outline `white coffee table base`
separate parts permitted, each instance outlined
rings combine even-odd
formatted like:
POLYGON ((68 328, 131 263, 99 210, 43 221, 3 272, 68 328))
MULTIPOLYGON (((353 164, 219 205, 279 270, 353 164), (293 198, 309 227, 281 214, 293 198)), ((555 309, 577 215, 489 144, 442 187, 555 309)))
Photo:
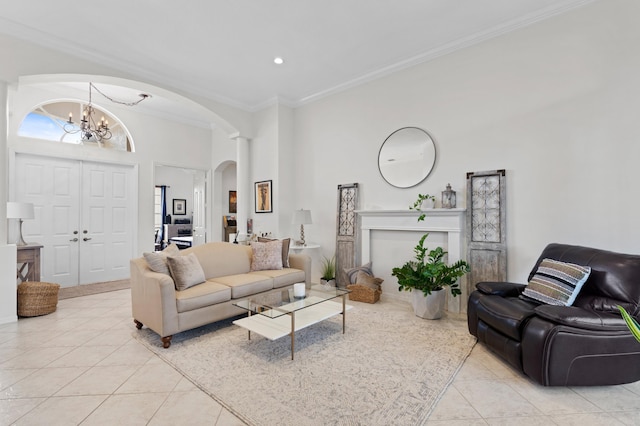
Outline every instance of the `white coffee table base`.
POLYGON ((252 314, 249 311, 249 316, 235 321, 233 323, 248 330, 250 340, 252 331, 270 340, 274 341, 288 335, 291 337, 291 359, 294 360, 295 342, 295 332, 339 314, 343 314, 343 334, 345 333, 346 317, 345 313, 353 307, 344 303, 344 298, 342 303, 331 301, 327 301, 274 318, 259 314, 252 314))

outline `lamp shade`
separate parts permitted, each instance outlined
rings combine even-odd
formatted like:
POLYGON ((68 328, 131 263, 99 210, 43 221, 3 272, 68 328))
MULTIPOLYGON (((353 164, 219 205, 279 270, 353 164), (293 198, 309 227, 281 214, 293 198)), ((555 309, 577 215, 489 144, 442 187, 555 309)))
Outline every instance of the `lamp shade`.
POLYGON ((7 219, 34 219, 34 203, 12 202, 7 202, 7 219))
POLYGON ((312 224, 311 212, 308 210, 301 209, 299 210, 295 210, 293 216, 292 223, 295 224, 312 224))

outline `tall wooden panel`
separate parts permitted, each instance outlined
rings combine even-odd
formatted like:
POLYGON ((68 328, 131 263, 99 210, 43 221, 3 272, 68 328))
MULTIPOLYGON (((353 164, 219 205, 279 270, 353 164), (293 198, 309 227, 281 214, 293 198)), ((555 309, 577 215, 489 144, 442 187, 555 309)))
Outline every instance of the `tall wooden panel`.
POLYGON ((336 225, 337 223, 336 246, 335 256, 336 258, 336 284, 340 287, 346 287, 349 283, 344 270, 359 266, 359 255, 358 251, 359 243, 359 228, 357 222, 357 216, 355 212, 358 207, 358 183, 338 185, 337 216, 336 225))
POLYGON ((495 170, 491 171, 467 173, 467 260, 470 264, 471 270, 467 277, 467 291, 465 296, 475 289, 477 283, 483 281, 506 281, 507 277, 506 213, 506 205, 505 170, 495 170))

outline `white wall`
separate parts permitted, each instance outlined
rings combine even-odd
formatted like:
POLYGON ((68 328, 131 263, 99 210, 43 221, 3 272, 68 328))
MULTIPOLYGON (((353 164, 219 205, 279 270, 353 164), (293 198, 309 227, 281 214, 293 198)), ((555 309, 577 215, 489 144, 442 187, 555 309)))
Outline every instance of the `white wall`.
MULTIPOLYGON (((230 163, 223 169, 222 174, 222 200, 224 215, 236 215, 238 212, 231 213, 229 206, 229 191, 237 191, 237 175, 236 177, 237 170, 236 163, 230 163), (226 197, 224 196, 226 193, 226 197)), ((221 223, 222 219, 218 217, 219 221, 217 222, 221 223)))
MULTIPOLYGON (((541 249, 549 242, 566 242, 636 253, 640 233, 635 216, 640 203, 633 187, 635 166, 640 153, 640 129, 636 124, 640 103, 640 54, 638 50, 640 3, 621 0, 592 2, 584 7, 292 110, 277 105, 252 114, 190 96, 231 122, 250 142, 250 182, 271 179, 274 184, 274 214, 254 214, 252 192, 249 204, 255 231, 269 231, 285 236, 298 232, 290 223, 291 210, 302 207, 312 210, 314 224, 305 228, 307 240, 322 243, 322 254, 332 255, 335 245, 336 185, 356 182, 360 183, 360 208, 407 208, 419 193, 439 194, 449 182, 458 193, 459 205, 464 206, 465 172, 503 168, 507 170, 507 214, 510 280, 523 281, 541 249), (438 159, 432 176, 418 186, 404 190, 391 187, 378 175, 377 152, 389 133, 409 125, 429 130, 437 145, 438 159)), ((65 147, 55 152, 72 158, 108 155, 111 160, 139 165, 138 251, 149 251, 152 246, 147 236, 153 232, 154 163, 214 171, 212 221, 214 225, 223 213, 219 167, 236 160, 234 144, 225 128, 200 129, 119 110, 116 115, 126 123, 136 142, 136 154, 108 153, 65 147)), ((0 35, 0 53, 13 59, 0 68, 0 79, 15 88, 19 76, 63 72, 98 74, 128 78, 132 76, 0 35)), ((37 142, 20 143, 15 138, 9 140, 9 149, 52 153, 52 148, 37 142)), ((33 105, 29 102, 9 105, 11 121, 33 105)), ((6 148, 5 133, 1 132, 0 151, 6 148)), ((7 199, 0 184, 0 203, 7 199)), ((9 127, 10 138, 16 127, 9 127)))
POLYGON ((193 215, 193 206, 194 174, 196 170, 160 165, 156 165, 155 172, 155 186, 166 185, 167 211, 172 217, 172 224, 177 219, 192 219, 193 215), (186 215, 174 215, 173 210, 173 199, 182 199, 186 200, 186 215))
MULTIPOLYGON (((597 2, 552 19, 519 30, 299 108, 295 110, 296 170, 296 204, 312 209, 315 223, 306 230, 307 238, 321 243, 325 253, 332 253, 335 241, 336 184, 360 182, 361 208, 406 209, 419 193, 439 194, 449 182, 458 193, 459 206, 464 207, 465 172, 503 168, 507 170, 507 216, 509 280, 523 281, 543 247, 552 242, 579 244, 638 254, 640 234, 635 213, 640 206, 634 187, 636 163, 640 155, 640 127, 636 124, 640 103, 640 54, 637 48, 640 30, 634 17, 640 16, 640 3, 624 1, 597 2), (385 183, 377 171, 377 154, 382 143, 391 132, 403 126, 416 126, 429 131, 436 140, 438 158, 434 171, 426 181, 411 189, 396 189, 385 183)), ((375 274, 389 273, 375 266, 375 274)))

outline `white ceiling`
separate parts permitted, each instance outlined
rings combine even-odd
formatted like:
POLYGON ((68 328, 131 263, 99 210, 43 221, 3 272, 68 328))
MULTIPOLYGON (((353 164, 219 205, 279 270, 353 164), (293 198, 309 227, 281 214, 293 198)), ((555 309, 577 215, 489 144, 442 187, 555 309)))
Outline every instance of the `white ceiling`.
POLYGON ((180 2, 165 0, 111 0, 106 3, 82 2, 75 0, 35 0, 31 1, 1 0, 0 15, 0 32, 52 48, 130 73, 143 81, 163 84, 247 110, 257 110, 277 100, 292 107, 376 78, 585 4, 593 0, 239 0, 195 0, 180 2), (275 56, 282 56, 286 62, 279 67, 272 62, 275 56))

